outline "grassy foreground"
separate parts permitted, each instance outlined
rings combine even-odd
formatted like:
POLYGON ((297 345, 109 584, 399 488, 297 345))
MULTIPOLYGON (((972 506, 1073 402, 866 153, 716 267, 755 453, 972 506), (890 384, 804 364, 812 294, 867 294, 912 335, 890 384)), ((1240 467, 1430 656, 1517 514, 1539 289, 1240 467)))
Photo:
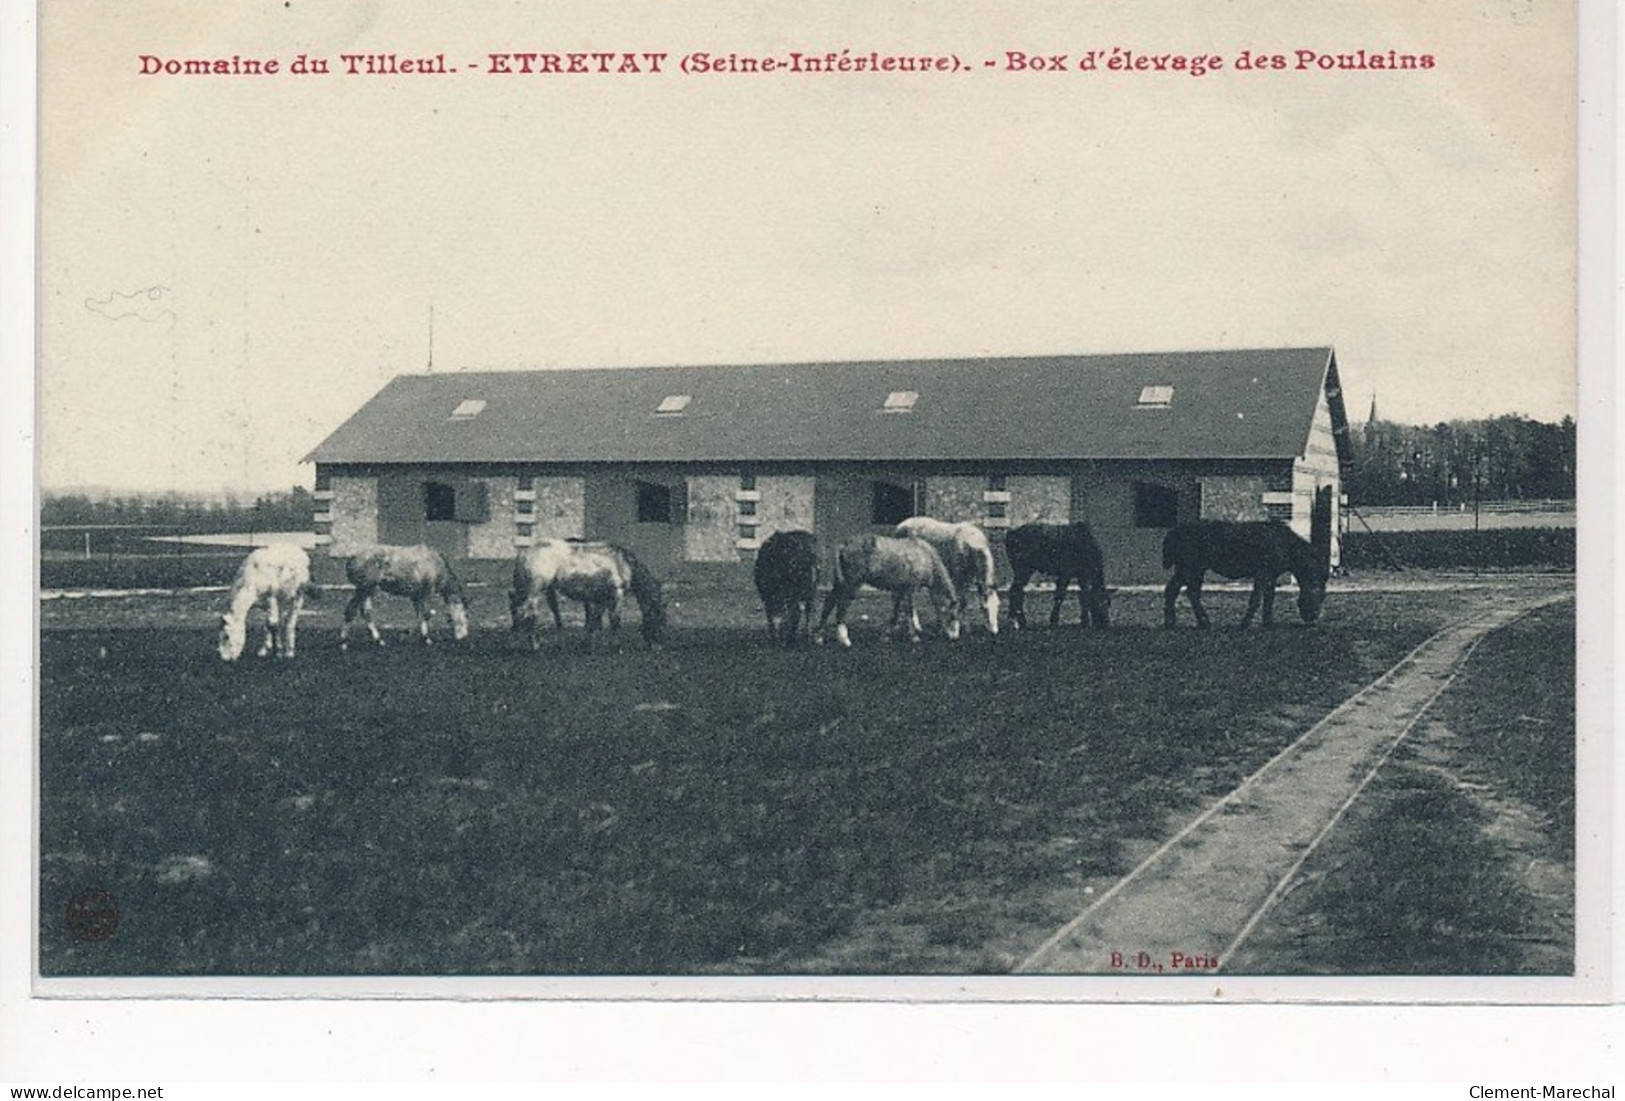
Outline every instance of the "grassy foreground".
MULTIPOLYGON (((312 617, 295 662, 222 665, 208 649, 208 607, 156 596, 52 609, 41 639, 41 966, 46 975, 601 974, 813 971, 860 919, 895 921, 894 948, 842 968, 897 973, 996 971, 1011 962, 986 945, 1040 940, 1076 903, 1063 889, 1126 872, 1130 853, 1235 784, 1330 708, 1474 602, 1471 593, 1338 593, 1316 629, 1161 631, 1154 594, 1123 593, 1111 632, 1068 629, 909 647, 859 627, 854 651, 775 652, 765 646, 748 602, 691 598, 668 647, 649 653, 632 632, 592 654, 571 643, 533 655, 499 631, 479 631, 469 645, 336 652, 332 608, 312 617), (87 897, 114 917, 85 921, 87 897)), ((1212 594, 1215 622, 1239 619, 1243 594, 1212 594)))

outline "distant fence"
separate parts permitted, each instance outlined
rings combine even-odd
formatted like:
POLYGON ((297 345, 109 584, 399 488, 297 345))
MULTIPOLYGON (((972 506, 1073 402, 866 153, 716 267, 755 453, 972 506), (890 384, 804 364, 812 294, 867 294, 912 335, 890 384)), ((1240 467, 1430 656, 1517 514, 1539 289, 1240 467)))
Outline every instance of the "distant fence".
POLYGON ((230 584, 248 547, 281 540, 301 533, 209 533, 177 525, 138 524, 124 525, 53 525, 40 528, 40 584, 43 589, 73 589, 186 588, 230 584))
MULTIPOLYGON (((1519 500, 1515 501, 1481 501, 1477 507, 1478 512, 1500 514, 1527 513, 1544 513, 1571 514, 1575 512, 1576 504, 1575 500, 1519 500)), ((1414 505, 1376 505, 1360 507, 1360 511, 1368 515, 1437 515, 1447 513, 1472 512, 1475 506, 1469 501, 1456 501, 1414 505)))
POLYGON ((1471 530, 1476 526, 1481 529, 1575 527, 1577 518, 1574 501, 1496 501, 1481 503, 1476 512, 1470 502, 1439 503, 1434 505, 1394 506, 1362 506, 1355 504, 1345 513, 1349 531, 1373 530, 1381 532, 1471 530))

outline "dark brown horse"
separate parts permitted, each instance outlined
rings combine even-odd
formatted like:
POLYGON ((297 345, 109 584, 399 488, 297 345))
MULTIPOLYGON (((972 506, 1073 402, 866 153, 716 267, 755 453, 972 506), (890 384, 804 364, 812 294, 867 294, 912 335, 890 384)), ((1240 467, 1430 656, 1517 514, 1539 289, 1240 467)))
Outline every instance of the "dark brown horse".
POLYGON ((1298 610, 1305 624, 1316 621, 1325 596, 1329 566, 1329 547, 1308 542, 1278 521, 1227 522, 1203 521, 1176 526, 1166 534, 1163 545, 1163 564, 1174 572, 1164 590, 1165 627, 1176 625, 1176 602, 1181 588, 1185 589, 1198 626, 1206 629, 1210 624, 1200 599, 1205 572, 1210 570, 1232 580, 1250 579, 1253 583, 1249 604, 1240 626, 1246 627, 1261 609, 1263 625, 1271 625, 1276 582, 1283 574, 1292 573, 1298 583, 1298 610))
POLYGON ((1055 577, 1056 586, 1050 621, 1052 627, 1057 626, 1070 582, 1077 579, 1080 622, 1099 628, 1108 627, 1111 594, 1105 583, 1102 552, 1086 522, 1065 524, 1029 523, 1010 530, 1005 537, 1005 547, 1013 575, 1009 601, 1011 619, 1018 628, 1025 628, 1025 586, 1035 573, 1055 577))
POLYGON ((754 566, 754 583, 765 609, 770 637, 782 646, 789 647, 796 643, 804 626, 809 636, 813 625, 813 606, 817 597, 818 575, 818 542, 813 534, 804 530, 776 531, 759 548, 754 566))

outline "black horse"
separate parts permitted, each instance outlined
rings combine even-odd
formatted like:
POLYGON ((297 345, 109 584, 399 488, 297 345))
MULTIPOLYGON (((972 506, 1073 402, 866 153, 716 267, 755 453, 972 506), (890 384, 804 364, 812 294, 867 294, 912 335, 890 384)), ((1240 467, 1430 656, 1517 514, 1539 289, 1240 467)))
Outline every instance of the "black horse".
POLYGON ((813 534, 804 530, 776 531, 759 547, 754 568, 754 582, 765 609, 770 637, 782 646, 789 647, 797 642, 803 623, 810 637, 818 580, 818 542, 813 534))
POLYGON ((1057 626, 1069 584, 1077 579, 1080 622, 1099 628, 1108 627, 1111 595, 1105 584, 1102 552, 1087 524, 1077 522, 1068 524, 1029 523, 1010 530, 1005 537, 1004 544, 1013 574, 1009 603, 1011 619, 1018 628, 1025 628, 1024 591, 1026 584, 1035 573, 1053 576, 1057 585, 1049 624, 1057 626))
POLYGON ((1174 572, 1164 590, 1165 627, 1176 625, 1176 601, 1181 588, 1185 589, 1199 628, 1210 626, 1200 598, 1204 574, 1210 570, 1232 580, 1250 579, 1253 583, 1249 604, 1240 626, 1247 627, 1261 607, 1263 625, 1271 625, 1276 582, 1284 573, 1292 573, 1299 586, 1298 607, 1304 623, 1313 623, 1318 617, 1329 575, 1329 542, 1323 546, 1305 540, 1279 521, 1230 522, 1204 521, 1179 525, 1170 530, 1163 541, 1163 565, 1174 572))

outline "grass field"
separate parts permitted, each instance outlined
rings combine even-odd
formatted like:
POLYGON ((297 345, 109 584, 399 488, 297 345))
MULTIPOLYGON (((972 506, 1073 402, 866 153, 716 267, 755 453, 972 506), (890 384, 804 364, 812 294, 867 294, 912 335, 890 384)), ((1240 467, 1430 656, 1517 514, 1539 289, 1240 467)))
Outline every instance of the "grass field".
MULTIPOLYGON (((1154 593, 1120 593, 1110 632, 1069 629, 907 646, 860 622, 852 651, 777 652, 765 646, 754 605, 736 593, 676 592, 670 645, 649 653, 631 631, 590 654, 573 638, 532 655, 497 626, 499 595, 475 604, 483 627, 466 646, 404 644, 405 608, 385 608, 396 628, 388 648, 336 652, 336 600, 307 618, 297 661, 221 664, 212 654, 210 623, 221 598, 204 594, 45 602, 41 612, 41 966, 46 975, 953 973, 1003 971, 1075 910, 1081 890, 1120 875, 1177 820, 1218 797, 1346 696, 1473 604, 1473 593, 1445 585, 1406 592, 1334 591, 1319 627, 1163 632, 1154 593), (65 915, 87 889, 104 890, 117 907, 117 932, 96 936, 65 915)), ((1216 623, 1239 620, 1245 594, 1214 591, 1207 600, 1216 623)), ((878 618, 885 606, 867 597, 858 609, 878 618)))

